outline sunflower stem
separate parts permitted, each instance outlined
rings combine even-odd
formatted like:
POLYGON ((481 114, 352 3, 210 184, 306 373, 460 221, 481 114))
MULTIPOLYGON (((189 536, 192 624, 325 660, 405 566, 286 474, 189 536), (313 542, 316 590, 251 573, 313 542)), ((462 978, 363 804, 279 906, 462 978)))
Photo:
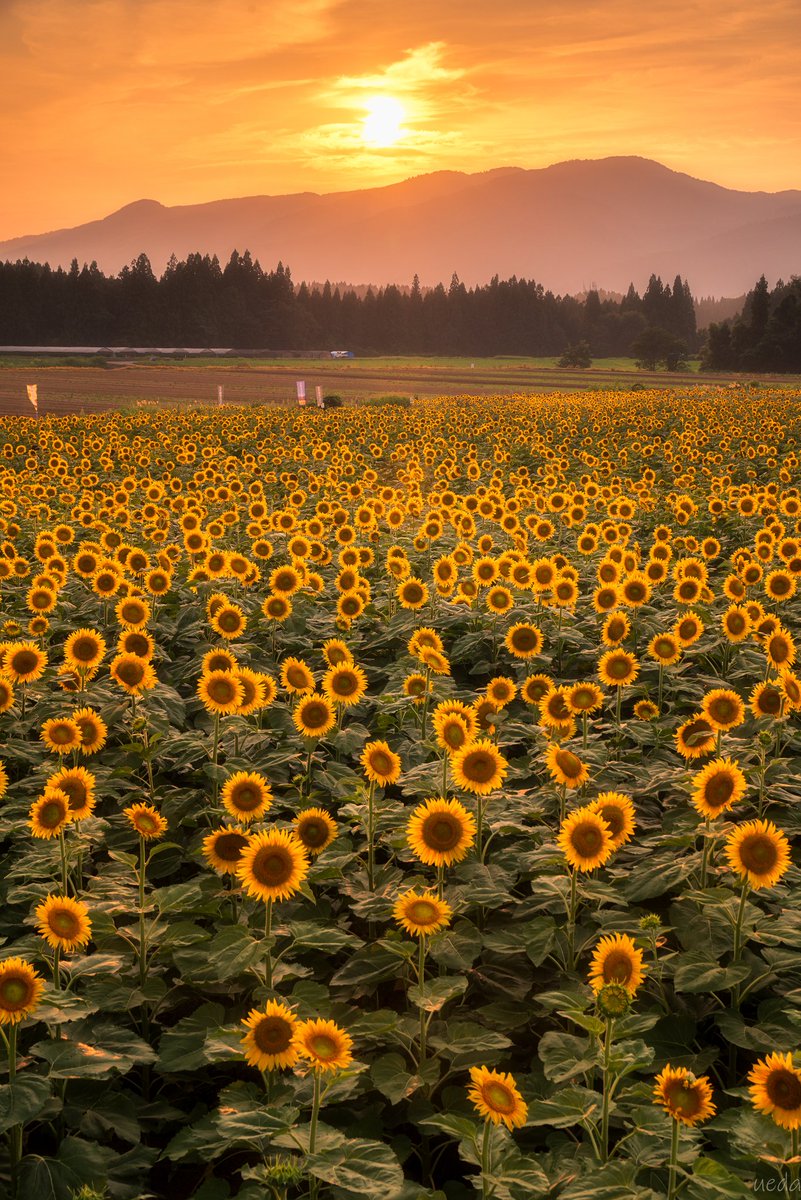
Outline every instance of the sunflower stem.
MULTIPOLYGON (((742 940, 743 924, 746 901, 749 889, 749 881, 747 875, 742 885, 734 931, 732 965, 738 965, 742 952, 742 940)), ((739 982, 732 987, 732 1003, 735 1009, 740 1007, 740 987, 739 982)))
POLYGON ((792 1186, 791 1190, 798 1191, 799 1165, 798 1161, 799 1153, 799 1130, 797 1126, 791 1130, 791 1153, 792 1161, 790 1165, 790 1178, 792 1186))
POLYGON ((56 946, 54 950, 53 969, 53 981, 54 989, 58 991, 61 987, 60 980, 60 947, 56 946))
POLYGON ((68 874, 66 845, 63 828, 59 832, 59 842, 62 882, 62 889, 64 897, 68 896, 68 874))
POLYGON ((483 862, 484 854, 483 829, 484 821, 484 799, 478 796, 477 803, 476 840, 477 855, 479 862, 483 862))
POLYGON ((574 867, 571 874, 571 882, 568 919, 568 925, 567 936, 568 940, 567 969, 572 971, 574 967, 574 952, 576 919, 577 899, 577 883, 578 869, 574 867))
POLYGON ((139 922, 139 977, 140 989, 144 989, 146 984, 147 970, 147 951, 145 927, 145 890, 146 868, 146 850, 144 837, 140 833, 139 840, 138 892, 139 922))
POLYGON ((427 729, 427 720, 429 701, 430 678, 431 674, 430 668, 426 666, 425 677, 425 694, 422 711, 421 732, 421 740, 425 741, 427 729))
POLYGON ((658 697, 657 706, 661 714, 663 693, 664 671, 664 664, 660 661, 659 665, 658 682, 658 697))
POLYGON ((482 1186, 482 1200, 489 1200, 491 1191, 489 1180, 491 1172, 491 1124, 488 1118, 485 1122, 482 1141, 481 1158, 482 1186))
POLYGON ((444 887, 444 865, 440 864, 437 868, 437 893, 438 899, 442 900, 444 887))
POLYGON ((371 893, 374 891, 375 877, 374 821, 375 817, 374 807, 375 791, 375 781, 371 781, 369 786, 368 797, 367 827, 368 855, 367 869, 368 879, 368 888, 371 893))
POLYGON ((700 888, 705 889, 707 881, 708 862, 710 843, 710 818, 706 817, 703 836, 704 840, 703 845, 702 861, 700 881, 700 888))
POLYGON ((588 714, 585 710, 582 714, 582 746, 585 751, 588 746, 588 714))
POLYGON ((212 762, 215 769, 214 788, 214 799, 215 807, 218 801, 219 787, 216 770, 218 763, 219 740, 220 726, 220 713, 216 712, 214 718, 213 744, 212 751, 212 762))
POLYGON ((443 799, 447 799, 448 764, 449 756, 448 752, 446 749, 443 753, 441 787, 441 795, 443 799))
POLYGON ((603 1095, 600 1158, 603 1163, 608 1162, 609 1152, 609 1114, 611 1099, 611 1079, 610 1064, 614 1030, 614 1019, 609 1016, 606 1020, 606 1029, 604 1041, 603 1068, 603 1095))
MULTIPOLYGON (((8 1130, 11 1179, 11 1196, 17 1196, 17 1176, 19 1163, 22 1153, 23 1127, 19 1124, 15 1124, 8 1130)), ((16 1076, 17 1048, 17 1024, 13 1023, 9 1025, 8 1040, 8 1056, 9 1084, 13 1087, 16 1076)))
POLYGON ((680 1131, 680 1123, 676 1118, 672 1118, 671 1148, 669 1166, 669 1171, 667 1200, 674 1200, 676 1193, 677 1174, 680 1131))
MULTIPOLYGON (((312 1108, 309 1133, 309 1155, 314 1154, 315 1150, 318 1121, 322 1095, 321 1084, 321 1073, 318 1068, 313 1071, 314 1084, 312 1108)), ((316 1198, 318 1187, 316 1178, 310 1177, 310 1197, 316 1198)))
POLYGON ((273 973, 271 947, 272 933, 272 898, 267 898, 265 905, 265 945, 266 949, 265 970, 265 981, 268 990, 273 990, 273 973))
MULTIPOLYGON (((420 1012, 420 1028, 418 1072, 421 1072, 426 1058, 427 1048, 427 1023, 425 1010, 421 1005, 420 1012)), ((425 965, 427 945, 425 935, 420 933, 419 938, 418 965, 418 985, 421 990, 424 986, 425 978, 425 965)))
POLYGON ((312 781, 312 765, 314 745, 314 741, 309 739, 306 762, 305 779, 305 784, 307 799, 311 801, 312 781))

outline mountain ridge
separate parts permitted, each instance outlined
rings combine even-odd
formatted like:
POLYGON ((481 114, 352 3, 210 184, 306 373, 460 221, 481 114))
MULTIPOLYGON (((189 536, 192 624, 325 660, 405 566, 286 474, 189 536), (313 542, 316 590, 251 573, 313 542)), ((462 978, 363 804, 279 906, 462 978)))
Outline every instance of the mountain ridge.
POLYGON ((640 156, 613 156, 602 159, 574 159, 541 168, 497 167, 480 172, 436 171, 378 187, 327 193, 302 191, 290 194, 224 198, 199 204, 168 206, 148 197, 134 200, 104 217, 77 226, 0 241, 0 260, 26 258, 56 266, 95 261, 105 273, 115 273, 144 252, 160 274, 172 254, 181 259, 194 252, 216 254, 224 264, 233 250, 248 251, 267 269, 282 261, 296 279, 345 279, 377 285, 410 283, 416 273, 424 285, 446 284, 455 273, 468 286, 514 275, 534 279, 556 293, 578 292, 593 284, 624 292, 632 281, 641 290, 653 271, 669 281, 681 273, 697 295, 737 295, 749 289, 762 272, 771 282, 801 272, 801 190, 747 192, 699 179, 640 156))

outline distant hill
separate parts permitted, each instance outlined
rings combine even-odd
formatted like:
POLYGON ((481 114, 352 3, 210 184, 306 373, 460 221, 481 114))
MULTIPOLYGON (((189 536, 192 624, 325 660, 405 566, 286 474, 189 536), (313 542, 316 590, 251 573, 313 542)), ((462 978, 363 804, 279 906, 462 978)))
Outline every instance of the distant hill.
POLYGON ((63 266, 96 260, 102 271, 113 274, 144 251, 159 274, 173 252, 180 259, 195 251, 217 255, 224 264, 233 250, 249 250, 267 269, 282 261, 291 268, 293 280, 347 280, 353 283, 410 283, 415 271, 423 284, 449 283, 454 271, 467 286, 513 275, 535 279, 558 293, 579 293, 594 285, 624 293, 631 281, 641 291, 653 271, 670 282, 677 273, 688 279, 695 296, 737 296, 747 291, 763 272, 771 283, 801 272, 801 190, 774 193, 733 191, 634 156, 564 162, 539 170, 504 168, 476 174, 445 171, 409 179, 392 186, 320 195, 313 193, 222 200, 198 205, 166 207, 154 200, 138 200, 105 218, 72 228, 0 242, 0 260, 25 258, 63 266))

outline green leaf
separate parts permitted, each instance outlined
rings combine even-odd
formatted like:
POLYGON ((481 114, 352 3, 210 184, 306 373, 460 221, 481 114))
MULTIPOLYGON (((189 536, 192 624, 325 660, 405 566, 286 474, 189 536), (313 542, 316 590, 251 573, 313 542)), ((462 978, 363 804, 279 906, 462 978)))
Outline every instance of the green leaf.
POLYGON ((752 1189, 741 1177, 734 1174, 724 1165, 710 1158, 701 1156, 694 1163, 692 1169, 693 1180, 687 1191, 687 1195, 692 1197, 717 1196, 728 1197, 746 1197, 754 1195, 752 1189))
POLYGON ((403 1173, 397 1159, 389 1147, 379 1142, 360 1139, 348 1139, 341 1144, 307 1156, 306 1164, 309 1173, 316 1178, 356 1195, 381 1196, 391 1197, 403 1185, 403 1173))
POLYGON ((477 1142, 481 1127, 478 1121, 472 1118, 455 1114, 440 1114, 420 1120, 419 1124, 425 1127, 437 1129, 450 1134, 460 1140, 465 1140, 477 1142))
POLYGON ((62 1038, 40 1041, 31 1048, 31 1053, 49 1062, 51 1077, 64 1079, 73 1078, 105 1078, 116 1072, 124 1074, 135 1065, 155 1062, 156 1055, 149 1045, 130 1031, 107 1023, 98 1023, 94 1025, 83 1021, 64 1025, 62 1038))
POLYGON ((466 992, 468 980, 463 976, 441 976, 439 978, 409 987, 408 992, 409 1001, 428 1012, 436 1012, 441 1010, 448 1001, 466 992))
POLYGON ((601 1106, 601 1098, 599 1094, 588 1089, 573 1086, 560 1089, 552 1098, 530 1101, 528 1107, 527 1126, 552 1126, 556 1128, 566 1128, 588 1119, 597 1119, 601 1106))
POLYGON ((693 951, 682 955, 674 973, 674 987, 677 992, 691 993, 716 992, 729 989, 749 976, 750 970, 747 964, 739 964, 723 967, 717 961, 709 959, 705 951, 693 951))
POLYGON ((589 1039, 570 1035, 556 1031, 549 1031, 541 1038, 538 1048, 538 1055, 543 1063, 545 1076, 555 1082, 563 1082, 592 1070, 598 1064, 598 1052, 592 1049, 589 1039))
POLYGON ((7 1084, 0 1087, 0 1134, 15 1125, 27 1123, 39 1114, 50 1100, 51 1094, 51 1085, 49 1079, 29 1073, 19 1075, 14 1084, 7 1084))
POLYGON ((406 1062, 400 1054, 392 1053, 381 1056, 374 1061, 370 1070, 370 1076, 376 1088, 393 1104, 397 1104, 413 1092, 420 1081, 417 1077, 411 1076, 408 1072, 406 1062))
POLYGON ((511 1200, 522 1200, 526 1198, 547 1196, 552 1189, 547 1176, 536 1164, 531 1157, 526 1159, 519 1155, 513 1153, 502 1161, 498 1169, 488 1176, 488 1182, 493 1189, 503 1188, 511 1200))

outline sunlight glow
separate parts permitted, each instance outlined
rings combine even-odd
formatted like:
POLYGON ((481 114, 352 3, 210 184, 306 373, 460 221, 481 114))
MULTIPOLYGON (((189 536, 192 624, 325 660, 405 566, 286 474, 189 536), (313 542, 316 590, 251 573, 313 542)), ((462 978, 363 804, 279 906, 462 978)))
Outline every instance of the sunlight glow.
POLYGON ((367 113, 362 124, 362 136, 366 145, 378 148, 393 146, 403 138, 406 132, 402 124, 406 114, 403 106, 394 96, 377 95, 369 98, 365 103, 367 113))

